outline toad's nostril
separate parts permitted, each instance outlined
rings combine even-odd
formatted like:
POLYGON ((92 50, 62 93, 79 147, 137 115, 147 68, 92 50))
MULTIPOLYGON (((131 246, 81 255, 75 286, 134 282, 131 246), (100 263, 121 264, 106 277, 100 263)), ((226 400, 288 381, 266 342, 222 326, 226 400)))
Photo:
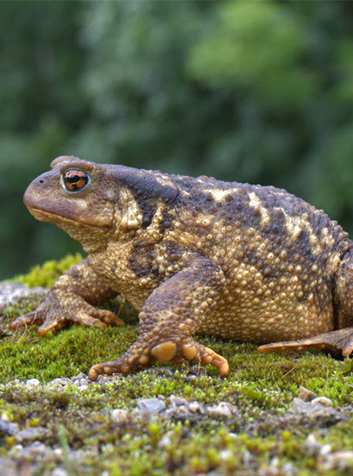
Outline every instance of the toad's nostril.
POLYGON ((45 181, 41 179, 40 181, 39 179, 39 183, 43 184, 44 182, 45 181))

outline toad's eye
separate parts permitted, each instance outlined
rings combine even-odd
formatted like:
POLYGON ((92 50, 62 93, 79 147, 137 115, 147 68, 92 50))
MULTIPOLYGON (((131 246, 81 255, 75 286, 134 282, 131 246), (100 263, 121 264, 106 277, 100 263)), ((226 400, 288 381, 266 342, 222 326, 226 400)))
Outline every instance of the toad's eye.
POLYGON ((86 187, 90 180, 90 177, 85 171, 77 169, 68 169, 62 176, 63 184, 66 190, 71 192, 82 191, 86 187))

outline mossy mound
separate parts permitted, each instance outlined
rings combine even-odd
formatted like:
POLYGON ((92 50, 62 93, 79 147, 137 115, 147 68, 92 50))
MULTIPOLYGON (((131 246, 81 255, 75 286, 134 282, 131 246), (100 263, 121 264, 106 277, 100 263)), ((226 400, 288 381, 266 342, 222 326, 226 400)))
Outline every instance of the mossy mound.
MULTIPOLYGON (((40 339, 33 328, 21 329, 14 334, 8 329, 12 319, 36 307, 38 300, 25 299, 5 310, 0 319, 5 334, 0 341, 0 465, 10 474, 25 469, 27 474, 49 475, 57 467, 63 468, 69 476, 77 474, 117 476, 124 475, 191 475, 195 474, 230 475, 327 475, 352 474, 350 455, 340 457, 340 451, 353 449, 353 437, 351 433, 351 414, 353 378, 351 360, 338 361, 324 354, 258 354, 255 345, 235 343, 217 338, 198 336, 198 340, 228 359, 231 371, 228 378, 220 378, 215 368, 194 366, 179 368, 158 365, 149 370, 124 377, 106 377, 96 383, 77 386, 72 378, 81 372, 86 373, 93 363, 117 359, 137 337, 137 325, 132 324, 136 314, 129 309, 120 315, 131 323, 121 328, 94 329, 74 326, 40 339), (300 386, 332 400, 334 407, 312 419, 309 413, 292 413, 290 408, 300 386), (141 410, 138 405, 141 399, 157 399, 164 407, 163 411, 154 413, 141 410), (53 385, 52 380, 65 378, 69 382, 63 387, 53 385), (230 405, 231 411, 210 411, 220 405, 230 405), (29 379, 39 379, 38 386, 30 385, 29 379)), ((28 275, 17 278, 20 282, 36 286, 50 286, 59 275, 82 258, 78 256, 34 268, 28 275)), ((110 308, 120 308, 121 302, 108 303, 110 308)))

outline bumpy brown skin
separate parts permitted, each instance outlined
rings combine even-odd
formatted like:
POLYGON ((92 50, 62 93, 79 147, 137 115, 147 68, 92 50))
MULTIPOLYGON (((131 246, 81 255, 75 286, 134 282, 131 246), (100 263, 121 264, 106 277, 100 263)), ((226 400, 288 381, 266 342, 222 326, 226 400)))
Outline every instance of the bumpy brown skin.
POLYGON ((25 324, 40 323, 39 333, 43 335, 49 330, 55 331, 70 322, 91 326, 121 325, 122 321, 113 314, 94 307, 119 293, 139 310, 140 326, 138 339, 119 360, 92 366, 89 375, 94 381, 100 373, 128 372, 149 367, 156 361, 182 363, 194 360, 217 367, 223 377, 229 373, 228 362, 210 349, 194 341, 193 335, 198 332, 262 344, 258 351, 302 350, 309 347, 350 355, 353 349, 353 258, 352 243, 340 226, 321 211, 283 190, 246 184, 221 182, 212 178, 177 176, 113 165, 102 165, 64 156, 56 159, 51 165, 53 169, 34 180, 25 193, 24 201, 31 213, 39 220, 56 224, 80 242, 88 253, 88 258, 59 279, 51 289, 46 299, 37 310, 14 321, 13 329, 25 324), (66 175, 78 177, 77 187, 65 184, 66 175), (86 186, 82 178, 90 176, 86 186))

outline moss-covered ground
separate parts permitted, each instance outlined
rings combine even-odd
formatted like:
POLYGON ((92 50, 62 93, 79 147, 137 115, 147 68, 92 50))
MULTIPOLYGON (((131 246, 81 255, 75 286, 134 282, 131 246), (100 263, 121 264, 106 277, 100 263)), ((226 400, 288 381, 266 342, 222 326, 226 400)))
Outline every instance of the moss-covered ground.
MULTIPOLYGON (((0 419, 6 427, 0 426, 0 461, 13 464, 12 470, 20 472, 25 468, 28 475, 51 475, 58 466, 69 476, 78 474, 111 476, 130 475, 194 475, 198 474, 223 475, 334 475, 353 474, 353 464, 349 461, 336 467, 324 465, 321 451, 308 450, 308 434, 313 435, 321 449, 330 444, 331 452, 353 450, 352 413, 353 365, 350 359, 340 361, 324 354, 258 354, 254 345, 201 336, 197 339, 228 359, 231 371, 228 378, 220 378, 215 368, 194 366, 181 368, 158 365, 149 370, 124 377, 115 376, 97 384, 90 384, 81 388, 72 384, 62 388, 48 385, 53 379, 74 376, 81 372, 86 373, 92 364, 115 359, 123 353, 136 338, 137 326, 131 309, 121 313, 131 323, 122 328, 93 329, 74 326, 40 339, 33 328, 21 329, 15 333, 8 331, 10 322, 17 316, 34 308, 37 303, 24 300, 3 311, 0 317, 1 328, 8 335, 0 340, 0 419), (291 415, 290 408, 300 386, 331 399, 335 407, 345 407, 347 419, 313 419, 291 415), (192 414, 180 404, 177 412, 147 413, 138 411, 137 402, 142 399, 157 398, 164 403, 167 410, 172 407, 171 396, 179 397, 181 402, 198 402, 203 407, 226 402, 234 407, 231 415, 212 414, 199 410, 192 414), (27 447, 33 449, 33 441, 43 444, 48 451, 23 451, 27 447), (25 380, 37 378, 42 384, 36 386, 24 385, 25 380), (14 423, 22 438, 6 429, 14 423), (121 409, 120 417, 113 411, 121 409)), ((37 267, 26 276, 16 277, 17 281, 34 286, 50 286, 56 277, 81 258, 77 256, 37 267)))

